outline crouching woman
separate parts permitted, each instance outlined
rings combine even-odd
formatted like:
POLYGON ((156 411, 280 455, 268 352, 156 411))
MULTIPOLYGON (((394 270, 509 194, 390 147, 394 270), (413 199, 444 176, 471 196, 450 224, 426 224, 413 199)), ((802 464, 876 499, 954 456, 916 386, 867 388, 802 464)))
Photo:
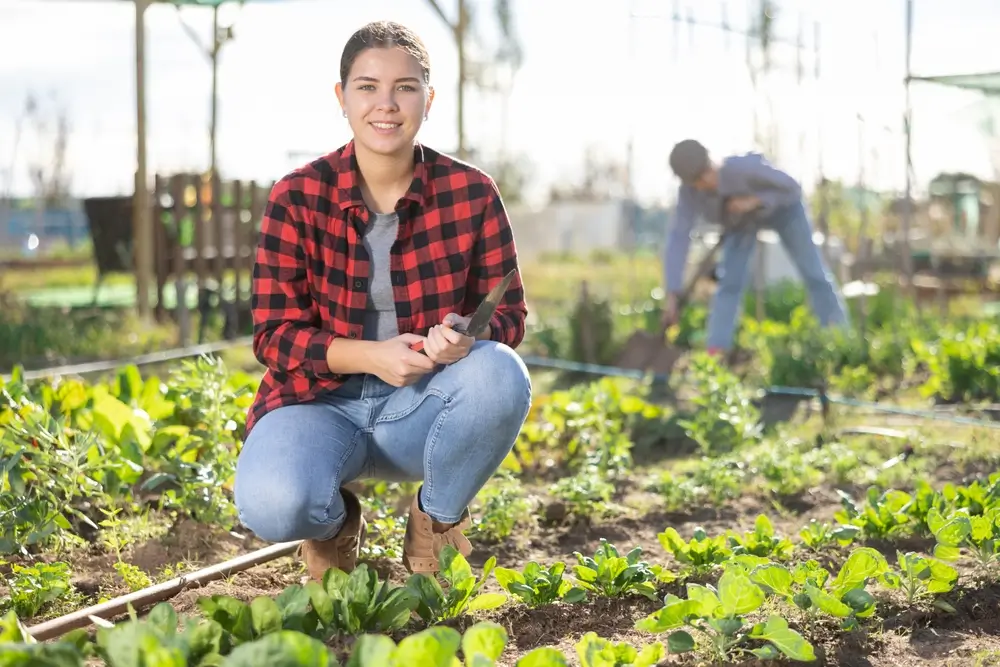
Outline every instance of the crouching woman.
POLYGON ((418 37, 397 23, 380 22, 366 25, 351 37, 343 52, 337 96, 354 136, 346 145, 286 175, 273 188, 264 214, 255 258, 252 303, 255 357, 267 368, 247 419, 247 432, 236 470, 235 498, 241 522, 264 541, 303 540, 302 555, 311 577, 319 579, 328 568, 354 569, 367 529, 359 501, 343 484, 360 478, 421 482, 410 507, 402 561, 410 572, 435 572, 444 544, 468 556, 472 547, 463 532, 470 526, 469 504, 508 454, 528 413, 532 392, 526 367, 513 350, 523 338, 526 309, 520 276, 516 273, 488 327, 475 339, 453 329, 466 322, 489 290, 518 266, 513 236, 498 189, 488 174, 418 143, 415 138, 433 103, 428 54, 418 37), (424 353, 411 349, 422 341, 424 353))

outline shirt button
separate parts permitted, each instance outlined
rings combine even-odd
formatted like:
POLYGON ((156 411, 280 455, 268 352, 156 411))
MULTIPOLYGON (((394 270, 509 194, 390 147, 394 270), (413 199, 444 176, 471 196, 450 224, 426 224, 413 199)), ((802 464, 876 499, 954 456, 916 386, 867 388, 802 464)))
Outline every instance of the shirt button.
POLYGON ((360 289, 363 287, 363 281, 359 280, 355 280, 354 285, 355 288, 360 289))
POLYGON ((353 339, 357 338, 357 333, 354 331, 352 331, 348 333, 349 337, 349 338, 353 339))

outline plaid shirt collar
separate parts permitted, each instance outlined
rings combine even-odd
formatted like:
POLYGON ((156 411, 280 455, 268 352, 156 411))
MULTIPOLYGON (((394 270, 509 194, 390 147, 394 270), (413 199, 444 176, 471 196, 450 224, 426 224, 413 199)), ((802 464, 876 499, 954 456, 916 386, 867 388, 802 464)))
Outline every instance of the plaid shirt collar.
MULTIPOLYGON (((338 197, 337 205, 345 212, 354 208, 366 209, 366 205, 363 199, 361 188, 354 140, 352 138, 339 153, 337 163, 330 165, 336 173, 338 197)), ((425 189, 428 180, 428 166, 426 162, 423 146, 418 143, 414 143, 414 177, 408 190, 400 199, 415 203, 422 207, 426 204, 425 189)))

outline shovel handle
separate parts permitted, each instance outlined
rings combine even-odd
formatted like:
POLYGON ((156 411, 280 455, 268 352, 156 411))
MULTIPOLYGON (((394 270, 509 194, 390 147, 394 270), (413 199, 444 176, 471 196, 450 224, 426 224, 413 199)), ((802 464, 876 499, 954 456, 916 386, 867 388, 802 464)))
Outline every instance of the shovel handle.
MULTIPOLYGON (((699 280, 706 274, 711 267, 712 261, 730 232, 730 229, 726 228, 722 233, 718 241, 708 252, 702 259, 697 269, 695 274, 679 295, 676 306, 678 313, 687 305, 699 280)), ((661 324, 659 335, 661 340, 666 334, 666 332, 669 327, 661 324)))

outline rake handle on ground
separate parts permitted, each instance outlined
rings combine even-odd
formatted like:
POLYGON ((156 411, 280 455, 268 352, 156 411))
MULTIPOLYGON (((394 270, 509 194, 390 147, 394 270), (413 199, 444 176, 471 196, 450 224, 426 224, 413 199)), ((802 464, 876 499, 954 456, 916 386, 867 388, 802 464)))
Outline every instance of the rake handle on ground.
POLYGON ((43 641, 61 636, 73 630, 93 624, 96 620, 105 620, 127 613, 130 605, 139 612, 157 603, 171 598, 187 588, 194 588, 293 553, 301 543, 297 541, 275 544, 170 580, 39 624, 26 629, 29 634, 38 641, 43 641))

